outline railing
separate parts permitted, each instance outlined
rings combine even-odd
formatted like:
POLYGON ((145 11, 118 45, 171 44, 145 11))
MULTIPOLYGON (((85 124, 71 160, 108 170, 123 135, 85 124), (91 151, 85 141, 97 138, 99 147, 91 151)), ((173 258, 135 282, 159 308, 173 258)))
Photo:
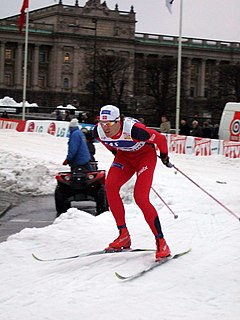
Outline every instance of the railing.
MULTIPOLYGON (((222 50, 235 50, 240 51, 240 43, 236 42, 230 42, 218 40, 191 38, 182 37, 182 45, 185 46, 191 47, 211 49, 222 50)), ((153 43, 157 44, 158 43, 162 45, 171 45, 178 46, 178 41, 179 37, 175 36, 161 35, 153 34, 139 33, 135 33, 135 40, 140 42, 147 43, 153 43)))
MULTIPOLYGON (((39 33, 50 34, 54 32, 54 26, 53 24, 39 23, 29 23, 29 31, 35 33, 39 33)), ((18 29, 18 25, 17 21, 4 20, 0 20, 0 30, 11 31, 17 31, 18 29)))

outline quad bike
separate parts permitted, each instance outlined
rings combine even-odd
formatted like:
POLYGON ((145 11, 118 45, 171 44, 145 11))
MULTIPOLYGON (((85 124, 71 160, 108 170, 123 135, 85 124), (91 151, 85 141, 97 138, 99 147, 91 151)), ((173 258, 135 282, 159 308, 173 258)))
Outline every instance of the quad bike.
MULTIPOLYGON (((72 201, 96 201, 96 216, 108 210, 108 204, 105 189, 105 170, 100 170, 94 169, 88 172, 85 168, 81 168, 81 167, 69 172, 60 172, 56 175, 57 185, 55 191, 55 204, 57 213, 57 217, 68 210, 71 206, 72 201)), ((92 166, 93 168, 97 168, 96 162, 92 166)))

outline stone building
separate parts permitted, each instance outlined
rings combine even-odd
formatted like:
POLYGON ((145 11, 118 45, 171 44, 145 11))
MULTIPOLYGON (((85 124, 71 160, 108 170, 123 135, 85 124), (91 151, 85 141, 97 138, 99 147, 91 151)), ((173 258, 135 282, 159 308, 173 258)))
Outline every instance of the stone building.
MULTIPOLYGON (((177 58, 178 50, 178 38, 170 36, 136 33, 135 29, 136 17, 133 6, 126 12, 120 11, 117 4, 113 10, 108 7, 106 1, 94 0, 88 0, 83 7, 79 7, 78 0, 73 0, 73 5, 64 5, 62 0, 55 4, 41 9, 30 11, 29 18, 28 61, 27 70, 27 98, 28 102, 34 102, 50 111, 60 104, 66 104, 70 103, 82 110, 89 110, 94 113, 98 112, 100 103, 96 91, 96 66, 98 54, 113 55, 125 58, 128 63, 127 76, 122 97, 123 102, 122 109, 126 114, 147 116, 151 124, 156 124, 156 112, 153 101, 147 94, 145 62, 150 57, 160 58, 165 57, 177 58), (88 89, 91 82, 91 90, 88 89)), ((216 78, 217 68, 220 63, 230 63, 235 64, 240 62, 240 44, 200 39, 182 38, 183 73, 184 77, 184 98, 182 102, 182 114, 191 116, 196 113, 212 116, 213 111, 219 110, 219 116, 224 105, 219 105, 209 108, 209 96, 212 89, 212 83, 216 78)), ((22 101, 24 48, 25 37, 18 32, 18 16, 12 16, 0 20, 0 98, 9 95, 18 101, 22 101)), ((170 116, 174 117, 174 111, 175 98, 171 100, 172 107, 170 116)), ((112 103, 117 101, 108 101, 112 103)))

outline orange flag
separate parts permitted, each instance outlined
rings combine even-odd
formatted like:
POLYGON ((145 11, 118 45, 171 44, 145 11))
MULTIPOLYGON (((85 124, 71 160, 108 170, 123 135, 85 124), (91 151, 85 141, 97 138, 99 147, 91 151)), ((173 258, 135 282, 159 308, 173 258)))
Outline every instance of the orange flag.
POLYGON ((22 33, 23 25, 24 25, 25 15, 25 11, 29 6, 29 0, 23 0, 23 2, 20 15, 19 18, 18 24, 19 26, 19 32, 22 33))

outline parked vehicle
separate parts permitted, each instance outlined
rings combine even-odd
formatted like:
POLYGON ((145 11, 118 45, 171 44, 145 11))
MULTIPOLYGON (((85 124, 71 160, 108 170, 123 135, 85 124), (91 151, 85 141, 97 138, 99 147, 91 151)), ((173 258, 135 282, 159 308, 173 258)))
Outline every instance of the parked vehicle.
POLYGON ((228 102, 225 106, 221 119, 219 129, 219 139, 223 140, 236 141, 240 141, 240 103, 232 102, 228 102))

